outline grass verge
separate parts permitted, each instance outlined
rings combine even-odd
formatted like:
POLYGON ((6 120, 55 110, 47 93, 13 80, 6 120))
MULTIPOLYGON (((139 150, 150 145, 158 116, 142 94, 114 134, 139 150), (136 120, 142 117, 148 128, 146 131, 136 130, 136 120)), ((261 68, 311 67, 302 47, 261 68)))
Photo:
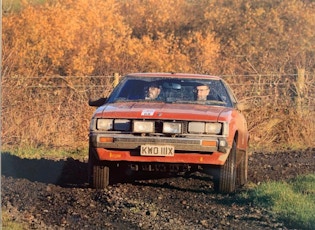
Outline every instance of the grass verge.
POLYGON ((315 229, 315 174, 308 175, 299 176, 286 182, 285 181, 273 182, 275 181, 263 183, 241 194, 242 197, 253 202, 254 205, 263 207, 269 209, 280 221, 284 222, 287 227, 301 229, 315 229))
POLYGON ((12 148, 4 146, 3 146, 1 150, 1 153, 8 153, 12 155, 16 156, 20 158, 33 159, 39 159, 43 158, 48 159, 62 159, 71 158, 79 160, 83 160, 88 158, 88 148, 67 149, 49 148, 28 147, 18 148, 12 148))
POLYGON ((21 230, 28 229, 27 225, 21 222, 16 220, 16 216, 14 216, 11 212, 4 208, 2 208, 1 225, 1 229, 6 230, 10 230, 12 229, 17 230, 21 230))

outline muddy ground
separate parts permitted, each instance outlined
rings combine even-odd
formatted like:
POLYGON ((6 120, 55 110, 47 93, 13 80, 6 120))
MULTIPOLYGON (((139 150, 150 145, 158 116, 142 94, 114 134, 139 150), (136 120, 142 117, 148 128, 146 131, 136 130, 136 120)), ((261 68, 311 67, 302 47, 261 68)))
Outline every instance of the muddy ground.
MULTIPOLYGON (((2 178, 1 185, 2 207, 13 221, 26 224, 28 229, 170 229, 177 230, 190 229, 288 229, 293 228, 279 221, 266 210, 255 206, 235 194, 225 195, 216 194, 213 190, 213 185, 210 177, 199 173, 195 173, 189 176, 166 177, 158 178, 140 179, 133 182, 113 185, 104 190, 96 190, 89 188, 86 182, 87 162, 70 159, 56 161, 46 159, 34 160, 17 158, 9 153, 2 153, 2 178)), ((254 153, 249 160, 249 184, 256 184, 270 180, 285 180, 299 175, 313 173, 315 169, 315 148, 304 151, 292 151, 277 153, 254 153)))

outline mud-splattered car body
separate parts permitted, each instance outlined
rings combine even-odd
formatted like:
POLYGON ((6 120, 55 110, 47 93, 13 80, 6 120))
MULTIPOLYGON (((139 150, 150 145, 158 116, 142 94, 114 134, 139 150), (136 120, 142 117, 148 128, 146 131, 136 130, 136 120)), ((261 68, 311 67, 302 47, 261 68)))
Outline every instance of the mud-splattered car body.
POLYGON ((249 136, 246 121, 240 110, 240 105, 227 84, 222 78, 215 76, 192 74, 166 73, 136 73, 125 76, 108 98, 90 102, 90 105, 98 107, 92 117, 90 126, 89 143, 89 179, 92 186, 96 188, 104 188, 115 178, 122 176, 128 171, 169 172, 188 172, 199 170, 213 174, 215 189, 220 192, 233 192, 237 186, 245 184, 247 179, 248 151, 249 136), (196 88, 204 84, 211 90, 206 100, 197 101, 196 88), (147 99, 146 96, 152 84, 159 87, 159 97, 154 99, 147 99))

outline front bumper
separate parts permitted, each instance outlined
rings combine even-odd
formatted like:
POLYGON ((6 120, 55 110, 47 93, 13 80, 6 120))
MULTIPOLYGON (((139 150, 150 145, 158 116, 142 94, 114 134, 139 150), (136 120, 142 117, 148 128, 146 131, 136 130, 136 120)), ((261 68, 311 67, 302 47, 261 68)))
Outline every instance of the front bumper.
POLYGON ((140 162, 151 162, 197 164, 206 164, 223 165, 227 159, 230 148, 227 143, 226 139, 214 137, 200 138, 185 138, 157 137, 125 135, 119 134, 115 135, 95 134, 90 134, 90 148, 94 149, 98 159, 102 161, 117 161, 140 162), (158 145, 170 145, 174 146, 175 150, 174 156, 140 156, 140 146, 145 144, 158 145))
POLYGON ((170 137, 140 136, 136 136, 129 134, 116 134, 112 135, 104 134, 90 134, 90 145, 95 148, 118 149, 129 149, 133 150, 135 149, 139 149, 141 145, 150 144, 173 145, 176 151, 199 152, 209 153, 213 152, 217 152, 228 153, 229 149, 228 143, 226 138, 211 137, 194 137, 196 138, 188 137, 178 137, 174 138, 170 137))

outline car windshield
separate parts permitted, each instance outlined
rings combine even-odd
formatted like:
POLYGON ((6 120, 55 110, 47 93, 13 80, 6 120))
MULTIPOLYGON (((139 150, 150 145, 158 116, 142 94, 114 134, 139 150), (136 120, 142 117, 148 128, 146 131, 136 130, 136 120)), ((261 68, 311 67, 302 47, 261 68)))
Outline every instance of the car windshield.
POLYGON ((127 77, 117 86, 111 95, 108 102, 112 103, 120 101, 132 102, 139 101, 167 103, 196 104, 214 105, 232 107, 231 99, 222 81, 212 79, 208 80, 200 79, 193 79, 155 78, 145 78, 127 77))

